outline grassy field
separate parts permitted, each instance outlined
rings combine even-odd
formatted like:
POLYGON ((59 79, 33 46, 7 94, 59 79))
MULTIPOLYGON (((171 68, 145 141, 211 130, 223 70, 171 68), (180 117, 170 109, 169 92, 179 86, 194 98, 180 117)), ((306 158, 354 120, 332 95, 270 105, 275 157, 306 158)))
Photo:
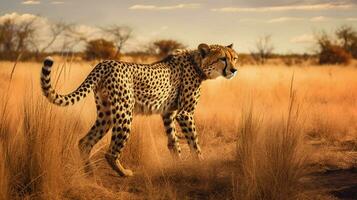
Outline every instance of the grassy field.
MULTIPOLYGON (((109 143, 110 133, 96 145, 92 153, 91 159, 95 166, 94 176, 87 176, 83 171, 77 148, 77 141, 88 131, 95 119, 95 109, 93 96, 87 97, 83 102, 71 107, 62 108, 50 105, 41 94, 39 80, 41 63, 20 63, 0 62, 0 164, 0 199, 222 199, 257 200, 316 199, 354 199, 357 189, 357 68, 353 65, 344 67, 340 66, 245 66, 240 68, 238 76, 231 80, 220 79, 207 81, 203 84, 202 94, 195 117, 205 159, 202 163, 191 159, 186 142, 182 139, 183 161, 179 162, 173 161, 166 146, 167 139, 159 116, 135 116, 130 140, 125 149, 122 163, 134 170, 135 176, 130 178, 117 177, 104 160, 103 155, 109 143)), ((95 63, 66 63, 58 60, 55 64, 52 82, 60 93, 70 92, 80 84, 93 67, 95 63)))

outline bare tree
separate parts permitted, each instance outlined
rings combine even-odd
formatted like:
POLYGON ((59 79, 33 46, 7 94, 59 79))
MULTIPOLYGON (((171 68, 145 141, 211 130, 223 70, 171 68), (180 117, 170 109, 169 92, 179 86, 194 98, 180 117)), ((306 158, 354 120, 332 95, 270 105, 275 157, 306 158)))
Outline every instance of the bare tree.
POLYGON ((36 29, 34 25, 36 18, 33 19, 19 23, 18 23, 11 19, 6 20, 0 24, 0 50, 2 59, 7 59, 12 60, 16 59, 24 53, 29 51, 31 42, 31 39, 35 37, 36 33, 36 29))
POLYGON ((15 35, 16 29, 16 27, 14 21, 9 19, 9 20, 4 21, 0 26, 0 50, 2 53, 11 52, 14 50, 14 46, 13 44, 15 41, 16 33, 15 35))
POLYGON ((72 24, 67 23, 63 22, 53 22, 55 23, 51 23, 49 28, 50 30, 48 35, 48 39, 47 37, 46 40, 37 39, 33 39, 32 43, 36 53, 36 59, 41 59, 41 57, 48 49, 52 47, 54 43, 60 39, 61 37, 64 39, 66 34, 71 31, 71 30, 74 25, 72 24))
POLYGON ((45 52, 48 48, 52 46, 55 41, 61 36, 64 36, 65 33, 70 31, 72 29, 73 25, 74 24, 70 24, 63 22, 55 22, 57 23, 52 23, 50 26, 50 39, 47 43, 41 50, 41 52, 45 52))
POLYGON ((314 37, 317 45, 318 46, 318 50, 315 52, 318 53, 324 49, 329 47, 330 46, 335 45, 336 41, 331 38, 325 31, 322 31, 315 33, 314 37))
POLYGON ((337 29, 336 34, 337 37, 340 41, 340 43, 342 47, 346 52, 350 53, 353 57, 357 58, 357 32, 350 26, 344 25, 337 29))
POLYGON ((101 28, 105 35, 106 35, 110 38, 107 38, 112 41, 115 45, 116 49, 114 56, 115 58, 118 57, 121 52, 121 51, 125 44, 132 36, 132 30, 130 27, 124 26, 112 25, 108 27, 101 28))
POLYGON ((255 45, 256 47, 256 51, 253 51, 251 54, 252 56, 258 63, 263 64, 264 64, 269 57, 271 57, 274 48, 271 41, 271 35, 265 35, 263 36, 258 38, 255 45))
POLYGON ((73 51, 74 48, 80 44, 85 43, 85 44, 89 42, 90 34, 89 36, 86 32, 80 31, 78 30, 76 25, 71 25, 64 33, 62 47, 62 51, 73 51))

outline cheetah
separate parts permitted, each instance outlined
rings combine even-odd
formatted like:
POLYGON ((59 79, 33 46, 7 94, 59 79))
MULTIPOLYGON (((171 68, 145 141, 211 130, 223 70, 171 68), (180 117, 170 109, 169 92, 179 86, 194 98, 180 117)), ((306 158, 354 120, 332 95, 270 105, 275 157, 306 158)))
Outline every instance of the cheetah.
POLYGON ((53 60, 49 57, 44 60, 41 75, 41 86, 43 94, 51 103, 61 106, 72 105, 84 98, 92 91, 94 92, 97 114, 96 121, 87 134, 79 140, 78 147, 85 166, 90 166, 89 157, 91 150, 96 143, 111 129, 112 133, 109 147, 105 155, 106 160, 114 171, 121 176, 132 176, 133 172, 123 167, 119 160, 122 150, 130 135, 131 125, 134 114, 160 114, 162 118, 168 139, 168 148, 174 157, 180 158, 181 150, 176 133, 175 120, 179 124, 190 148, 192 155, 199 160, 203 158, 198 141, 194 118, 194 112, 200 96, 200 89, 203 81, 216 78, 222 76, 228 79, 233 78, 237 73, 238 54, 233 48, 233 44, 227 46, 217 45, 209 45, 202 43, 194 50, 177 50, 162 60, 151 64, 140 64, 111 60, 106 60, 97 64, 80 86, 74 91, 66 95, 58 94, 52 86, 50 76, 53 60))

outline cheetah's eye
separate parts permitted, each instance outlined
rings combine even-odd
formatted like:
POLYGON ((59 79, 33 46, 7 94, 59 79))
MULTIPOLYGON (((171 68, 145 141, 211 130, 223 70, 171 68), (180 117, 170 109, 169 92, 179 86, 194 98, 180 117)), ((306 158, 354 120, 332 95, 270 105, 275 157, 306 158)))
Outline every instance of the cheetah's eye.
POLYGON ((221 57, 223 58, 219 58, 219 60, 226 62, 226 57, 221 57))

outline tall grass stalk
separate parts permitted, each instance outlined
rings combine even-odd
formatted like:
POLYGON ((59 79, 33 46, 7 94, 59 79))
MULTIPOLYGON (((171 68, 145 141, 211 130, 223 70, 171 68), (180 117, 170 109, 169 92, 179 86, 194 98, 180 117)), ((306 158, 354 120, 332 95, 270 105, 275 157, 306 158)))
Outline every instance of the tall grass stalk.
MULTIPOLYGON (((70 115, 58 112, 30 85, 23 96, 22 105, 16 109, 11 109, 11 116, 8 108, 11 97, 8 90, 1 100, 0 108, 2 112, 0 122, 0 160, 2 160, 0 167, 0 199, 34 198, 47 199, 61 199, 63 193, 71 183, 73 176, 81 177, 76 161, 79 160, 75 149, 77 138, 74 133, 81 129, 81 124, 80 120, 72 120, 70 115)), ((13 74, 11 74, 11 78, 9 82, 9 89, 11 81, 13 74)), ((15 62, 12 73, 17 64, 15 62)))
POLYGON ((262 126, 264 122, 261 118, 257 117, 251 105, 250 109, 242 111, 242 118, 237 145, 236 162, 236 169, 233 179, 233 195, 235 199, 246 200, 282 200, 289 199, 291 200, 298 199, 301 192, 300 179, 306 175, 306 165, 305 156, 302 151, 301 136, 298 125, 299 108, 296 104, 295 91, 293 91, 293 82, 294 78, 292 78, 290 90, 290 97, 287 115, 286 119, 276 121, 272 121, 262 126))

